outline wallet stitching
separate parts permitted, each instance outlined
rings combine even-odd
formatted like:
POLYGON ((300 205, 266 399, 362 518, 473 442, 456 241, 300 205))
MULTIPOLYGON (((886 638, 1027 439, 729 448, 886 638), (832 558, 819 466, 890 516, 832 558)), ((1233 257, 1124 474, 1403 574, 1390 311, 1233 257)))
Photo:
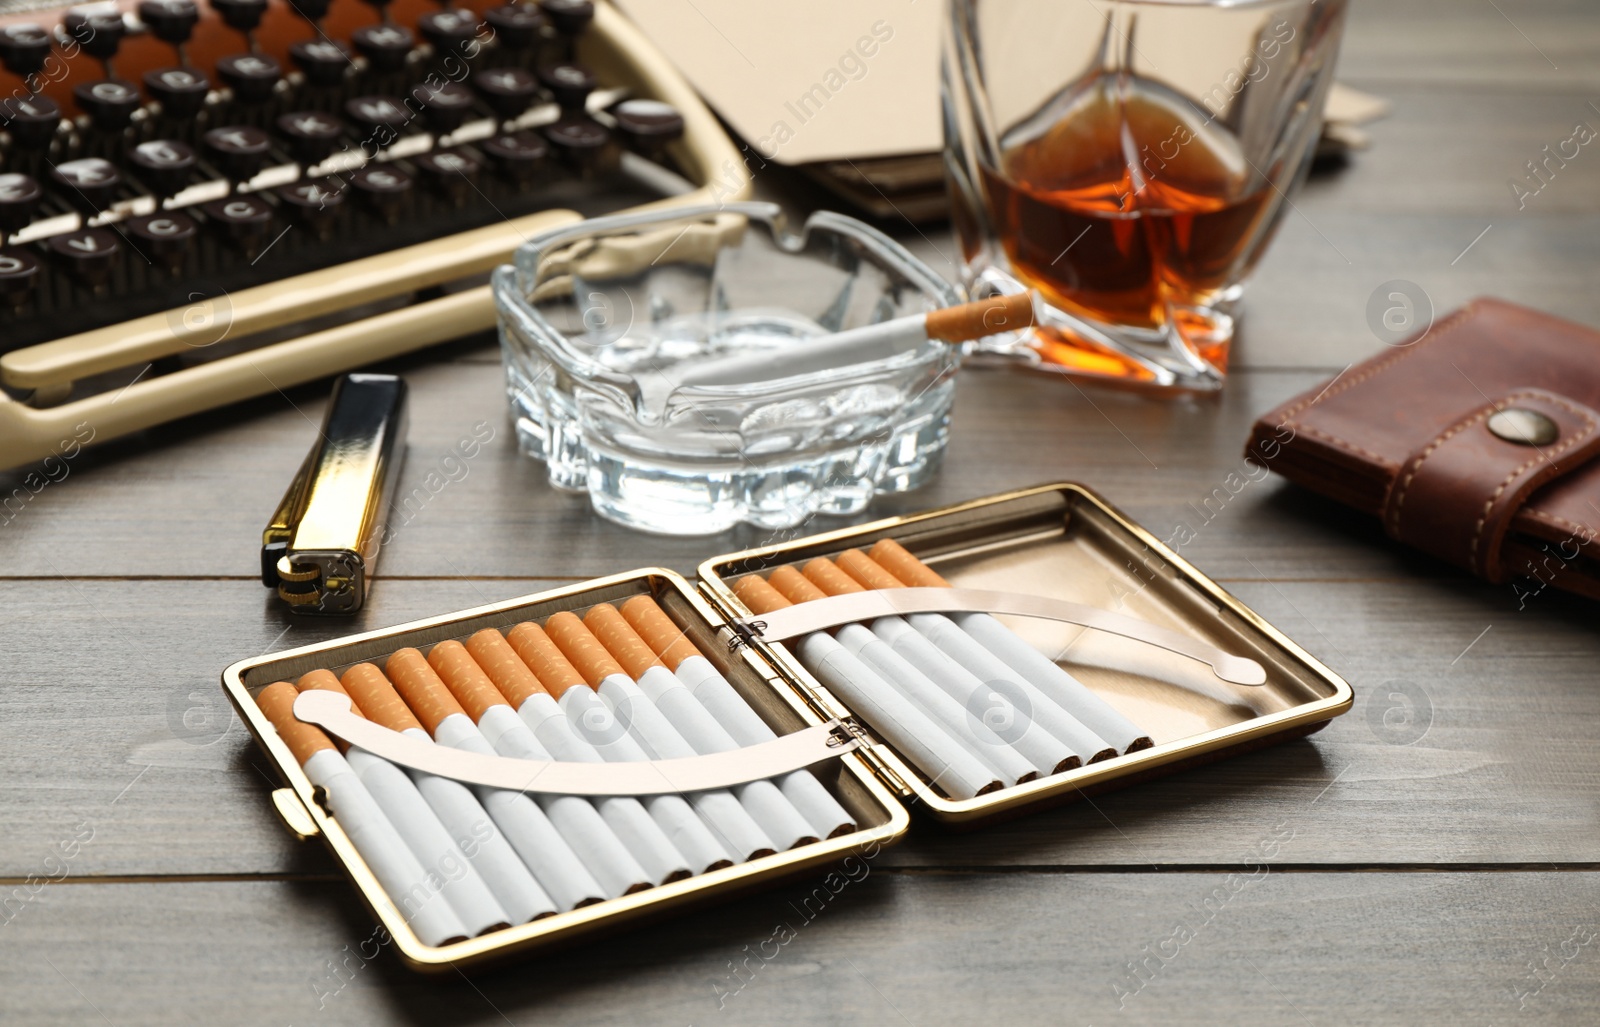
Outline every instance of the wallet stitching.
POLYGON ((1550 526, 1569 530, 1575 535, 1592 535, 1594 530, 1556 514, 1525 504, 1519 512, 1535 520, 1543 522, 1550 526))
MULTIPOLYGON (((1406 495, 1423 462, 1446 441, 1496 412, 1498 407, 1493 402, 1465 420, 1458 423, 1447 431, 1433 440, 1422 452, 1410 462, 1410 469, 1399 486, 1395 501, 1389 515, 1391 535, 1397 539, 1401 538, 1400 529, 1401 512, 1406 495)), ((1524 393, 1512 393, 1505 398, 1517 395, 1527 395, 1524 393)))
MULTIPOLYGON (((1585 425, 1584 429, 1548 454, 1542 454, 1530 459, 1510 473, 1485 503, 1482 513, 1477 522, 1469 550, 1469 560, 1472 572, 1478 574, 1478 548, 1482 532, 1490 512, 1502 493, 1518 477, 1530 468, 1542 462, 1547 463, 1551 469, 1555 469, 1555 458, 1583 442, 1592 440, 1595 423, 1591 416, 1557 399, 1555 404, 1583 418, 1585 425)), ((1543 399, 1554 399, 1554 397, 1536 397, 1543 399)))
POLYGON ((1296 432, 1300 432, 1320 438, 1334 444, 1338 447, 1365 457, 1377 463, 1386 469, 1393 470, 1398 466, 1386 458, 1362 447, 1309 426, 1302 424, 1291 425, 1296 432))

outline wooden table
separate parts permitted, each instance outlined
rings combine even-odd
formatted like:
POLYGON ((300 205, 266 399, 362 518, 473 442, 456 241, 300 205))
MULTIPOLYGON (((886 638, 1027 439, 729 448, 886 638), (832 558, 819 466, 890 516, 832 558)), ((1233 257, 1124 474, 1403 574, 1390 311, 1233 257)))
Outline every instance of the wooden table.
MULTIPOLYGON (((671 542, 606 525, 513 452, 492 341, 477 337, 393 365, 413 387, 408 490, 487 418, 496 439, 397 533, 369 608, 352 623, 292 620, 254 579, 258 531, 313 437, 327 386, 306 387, 89 451, 0 529, 5 620, 0 699, 0 1018, 9 1024, 735 1023, 1473 1023, 1593 1022, 1600 1003, 1599 641, 1595 605, 1546 591, 1527 602, 1387 543, 1378 528, 1273 479, 1249 487, 1203 524, 1197 508, 1240 459, 1252 416, 1380 348, 1364 321, 1368 295, 1389 278, 1418 282, 1441 311, 1486 292, 1600 325, 1600 152, 1590 145, 1519 211, 1507 183, 1578 122, 1600 125, 1600 16, 1585 0, 1373 1, 1353 8, 1340 78, 1395 100, 1393 117, 1373 126, 1374 149, 1305 188, 1254 283, 1227 393, 1217 402, 1155 403, 1007 371, 963 372, 948 466, 931 489, 875 508, 874 514, 915 509, 1057 478, 1084 480, 1164 537, 1181 520, 1198 529, 1183 553, 1354 683, 1357 707, 1317 736, 972 835, 944 835, 924 822, 809 923, 795 913, 796 885, 500 971, 424 980, 375 947, 372 922, 319 845, 294 843, 269 809, 267 771, 217 689, 218 671, 235 659, 650 563, 690 570, 701 556, 748 543, 746 535, 671 542), (1271 838, 1281 842, 1265 873, 1200 914, 1204 901, 1271 838), (799 930, 776 958, 733 973, 785 921, 799 930)), ((897 231, 939 267, 954 254, 947 232, 897 231)), ((792 199, 806 190, 776 177, 763 187, 792 199)))

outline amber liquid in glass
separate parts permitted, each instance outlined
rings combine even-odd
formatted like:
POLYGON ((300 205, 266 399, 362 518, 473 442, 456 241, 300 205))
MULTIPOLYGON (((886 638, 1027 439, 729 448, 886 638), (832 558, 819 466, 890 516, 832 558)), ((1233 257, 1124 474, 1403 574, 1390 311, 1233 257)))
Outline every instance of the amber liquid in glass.
MULTIPOLYGON (((1155 338, 1165 329, 1176 329, 1191 350, 1221 371, 1226 367, 1228 332, 1214 340, 1203 308, 1248 271, 1276 205, 1271 191, 1245 160, 1231 134, 1159 85, 1109 76, 1053 106, 1002 141, 1001 169, 981 168, 991 216, 1015 274, 1061 310, 1103 324, 1147 331, 1155 338)), ((1068 369, 1137 380, 1151 377, 1147 370, 1078 336, 1042 328, 1035 337, 1043 357, 1068 369)))

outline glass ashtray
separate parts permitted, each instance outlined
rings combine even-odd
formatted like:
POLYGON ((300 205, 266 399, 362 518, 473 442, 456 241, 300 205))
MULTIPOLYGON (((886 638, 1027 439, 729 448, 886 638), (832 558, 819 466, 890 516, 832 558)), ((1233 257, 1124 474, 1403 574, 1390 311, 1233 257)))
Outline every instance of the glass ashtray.
POLYGON ((817 359, 819 338, 959 303, 957 290, 898 244, 859 221, 829 211, 813 214, 798 233, 788 232, 776 204, 740 203, 601 218, 534 237, 493 278, 509 397, 521 451, 546 463, 553 487, 587 494, 600 515, 639 530, 676 535, 710 534, 744 522, 767 528, 793 527, 815 514, 846 515, 862 511, 876 494, 914 490, 936 474, 944 451, 961 346, 928 339, 893 352, 853 351, 817 359))

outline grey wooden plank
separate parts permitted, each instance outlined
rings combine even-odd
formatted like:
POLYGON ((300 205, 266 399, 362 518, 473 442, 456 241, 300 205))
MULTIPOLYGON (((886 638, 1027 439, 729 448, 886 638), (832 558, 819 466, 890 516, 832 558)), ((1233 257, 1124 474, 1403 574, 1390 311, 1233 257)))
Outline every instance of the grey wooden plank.
MULTIPOLYGON (((0 934, 0 1009, 15 1023, 221 1024, 783 1023, 1252 1024, 1587 1023, 1600 999, 1593 917, 1600 881, 1595 873, 1284 874, 1267 858, 1231 877, 1221 873, 1053 875, 906 875, 868 865, 804 913, 809 888, 798 884, 571 951, 516 960, 502 969, 428 980, 409 973, 379 946, 370 921, 342 883, 236 883, 60 885, 47 886, 0 934)), ((1293 834, 1293 821, 1261 825, 1260 841, 1293 834)))
MULTIPOLYGON (((1518 612, 1493 588, 1427 581, 1406 583, 1234 582, 1236 593, 1355 684, 1357 708, 1315 736, 967 835, 950 835, 925 822, 883 861, 900 865, 1211 865, 1237 863, 1262 825, 1295 815, 1304 840, 1288 858, 1312 864, 1585 863, 1600 849, 1600 770, 1590 757, 1600 726, 1600 698, 1593 671, 1600 648, 1584 604, 1546 593, 1518 612)), ((0 877, 34 874, 58 837, 87 818, 95 835, 71 866, 73 875, 276 873, 330 868, 318 845, 293 843, 266 800, 271 773, 224 702, 216 681, 223 666, 256 653, 524 594, 551 582, 384 581, 369 612, 351 622, 288 622, 251 582, 7 582, 0 589, 13 616, 8 660, 0 670, 0 866, 0 877)))

